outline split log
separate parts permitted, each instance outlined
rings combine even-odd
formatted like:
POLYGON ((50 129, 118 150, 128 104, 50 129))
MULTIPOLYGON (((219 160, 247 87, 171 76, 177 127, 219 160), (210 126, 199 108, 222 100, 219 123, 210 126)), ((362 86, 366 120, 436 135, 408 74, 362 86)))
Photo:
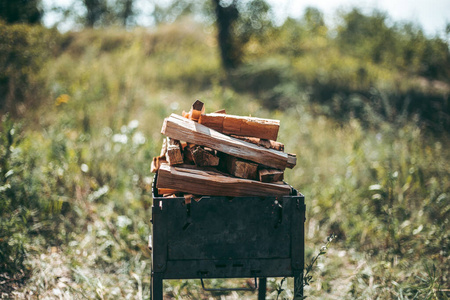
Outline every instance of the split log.
POLYGON ((160 157, 153 157, 153 159, 151 165, 151 171, 152 173, 156 173, 159 169, 160 165, 160 157))
POLYGON ((156 173, 158 170, 160 166, 161 162, 166 162, 167 143, 167 138, 165 138, 164 140, 163 138, 162 148, 159 156, 157 157, 153 157, 153 159, 151 165, 151 171, 152 173, 156 173))
POLYGON ((201 195, 238 197, 236 196, 276 196, 289 195, 291 191, 290 186, 285 184, 264 183, 252 180, 236 178, 224 175, 216 171, 209 171, 197 169, 191 169, 178 166, 171 166, 167 164, 162 164, 159 170, 156 184, 157 188, 172 188, 185 193, 201 195))
POLYGON ((151 171, 152 173, 156 173, 159 169, 161 164, 163 163, 167 163, 165 157, 158 156, 160 157, 153 157, 153 159, 151 165, 151 171))
POLYGON ((191 202, 191 198, 192 200, 193 196, 192 194, 184 194, 185 202, 185 204, 190 204, 191 202))
POLYGON ((189 119, 193 120, 197 122, 199 119, 200 115, 205 113, 205 108, 204 103, 198 100, 196 100, 192 105, 192 106, 189 112, 187 114, 184 110, 182 113, 182 116, 189 119))
POLYGON ((199 120, 200 115, 205 113, 205 108, 204 103, 198 100, 196 100, 192 105, 190 112, 192 120, 197 121, 199 120))
POLYGON ((272 168, 283 170, 287 167, 293 168, 297 162, 295 156, 282 152, 271 149, 268 149, 225 135, 203 125, 187 119, 173 113, 171 116, 165 119, 162 128, 161 133, 174 139, 183 140, 187 142, 211 148, 218 151, 247 160, 265 165, 272 168))
POLYGON ((196 147, 190 149, 191 154, 195 165, 200 166, 218 166, 219 164, 219 157, 207 151, 201 147, 200 146, 196 146, 196 147))
POLYGON ((174 194, 178 193, 178 191, 174 189, 166 188, 158 188, 157 191, 158 191, 158 195, 161 195, 174 194))
POLYGON ((174 139, 168 138, 167 139, 167 148, 166 157, 167 161, 170 165, 181 164, 183 163, 183 156, 181 150, 181 146, 179 141, 174 139))
POLYGON ((228 173, 236 177, 247 179, 257 180, 258 176, 258 164, 242 160, 232 156, 227 156, 226 159, 226 166, 228 173))
POLYGON ((287 167, 292 168, 296 165, 297 160, 296 158, 296 154, 288 153, 287 166, 287 167))
POLYGON ((167 150, 167 138, 163 139, 163 142, 161 150, 160 155, 161 158, 165 158, 165 157, 167 150))
POLYGON ((284 172, 280 170, 272 169, 260 169, 259 172, 259 180, 262 182, 266 182, 268 183, 273 182, 282 181, 284 177, 284 172))
POLYGON ((175 198, 178 196, 175 194, 163 194, 163 197, 166 198, 175 198))
POLYGON ((187 164, 194 164, 194 160, 191 149, 192 150, 197 145, 186 143, 186 145, 183 149, 184 163, 187 164))
POLYGON ((264 119, 260 118, 231 115, 213 113, 211 114, 202 114, 198 121, 200 123, 219 132, 230 135, 235 135, 253 137, 276 141, 280 124, 280 120, 264 119))
POLYGON ((244 141, 258 145, 263 147, 272 149, 280 151, 284 151, 284 144, 281 143, 276 141, 263 139, 254 137, 246 137, 235 135, 231 135, 231 137, 237 138, 244 141))

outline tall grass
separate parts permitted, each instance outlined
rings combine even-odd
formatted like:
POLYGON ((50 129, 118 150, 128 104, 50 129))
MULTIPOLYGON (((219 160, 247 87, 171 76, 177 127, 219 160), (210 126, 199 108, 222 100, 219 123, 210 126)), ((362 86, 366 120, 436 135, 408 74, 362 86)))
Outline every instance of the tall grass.
MULTIPOLYGON (((449 248, 450 142, 446 133, 435 135, 411 118, 396 122, 365 107, 365 120, 348 115, 346 121, 321 114, 325 106, 309 101, 312 93, 292 80, 301 77, 296 69, 311 75, 303 80, 314 82, 315 63, 308 68, 308 57, 294 59, 294 72, 288 60, 279 65, 280 58, 264 58, 264 64, 251 62, 228 77, 222 73, 212 34, 209 29, 185 20, 183 24, 171 25, 152 31, 141 29, 130 31, 89 30, 65 35, 57 56, 46 63, 39 76, 44 79, 42 103, 37 110, 28 112, 26 118, 17 120, 3 118, 0 151, 2 162, 0 173, 2 268, 3 278, 12 278, 13 274, 26 273, 27 281, 18 280, 13 290, 0 291, 19 298, 34 297, 80 299, 93 298, 148 299, 150 283, 150 253, 146 247, 151 227, 151 158, 159 153, 162 138, 160 131, 163 118, 172 113, 188 109, 195 99, 201 99, 210 112, 224 107, 228 113, 281 119, 279 139, 289 152, 297 153, 298 161, 296 168, 286 171, 286 181, 305 194, 307 206, 306 237, 307 262, 317 252, 326 237, 333 233, 337 235, 336 242, 311 272, 313 280, 304 293, 313 299, 445 299, 449 274, 449 248), (277 80, 270 90, 251 91, 228 86, 237 78, 257 76, 277 80), (285 99, 268 110, 264 102, 285 99)), ((198 281, 166 281, 165 293, 173 299, 208 299, 211 295, 202 291, 198 281)), ((278 278, 268 282, 268 297, 277 298, 278 278)), ((255 297, 250 294, 224 293, 213 296, 228 299, 255 297)), ((293 295, 293 281, 289 278, 280 298, 293 295)), ((349 69, 347 78, 353 77, 352 58, 344 58, 349 69)), ((214 280, 212 286, 230 285, 230 281, 214 280)), ((379 72, 390 78, 397 76, 380 67, 379 72)), ((382 109, 394 109, 389 102, 382 109)), ((334 100, 338 110, 342 102, 334 100)), ((368 70, 379 69, 369 64, 368 70)))

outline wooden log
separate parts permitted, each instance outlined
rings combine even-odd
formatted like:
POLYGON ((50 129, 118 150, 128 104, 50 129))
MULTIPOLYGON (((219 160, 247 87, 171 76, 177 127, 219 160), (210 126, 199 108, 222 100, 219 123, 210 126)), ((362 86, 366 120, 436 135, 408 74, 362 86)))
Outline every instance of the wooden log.
POLYGON ((168 194, 163 194, 163 197, 168 198, 175 198, 178 196, 176 194, 170 193, 168 194))
POLYGON ((184 110, 182 113, 182 116, 189 119, 193 120, 197 122, 200 116, 200 115, 205 113, 205 108, 204 103, 198 100, 196 100, 192 105, 192 106, 189 112, 187 114, 184 110))
POLYGON ((159 195, 176 194, 178 191, 174 189, 166 188, 158 188, 157 191, 158 191, 158 195, 159 195))
POLYGON ((291 189, 289 185, 283 184, 265 183, 253 180, 243 179, 227 176, 215 171, 209 171, 198 169, 191 169, 178 166, 171 166, 167 164, 162 164, 159 170, 156 184, 157 188, 170 188, 182 192, 197 195, 224 196, 236 197, 237 196, 275 196, 290 195, 291 189))
POLYGON ((159 157, 153 157, 153 159, 151 165, 151 171, 152 173, 156 173, 159 169, 160 165, 163 163, 167 163, 167 160, 166 162, 165 157, 157 156, 159 157))
POLYGON ((183 156, 181 150, 181 146, 179 141, 174 139, 168 138, 167 139, 167 147, 166 158, 167 162, 171 165, 181 164, 185 161, 183 161, 183 156))
POLYGON ((199 119, 199 123, 222 133, 230 135, 235 135, 251 137, 257 137, 263 139, 273 140, 276 141, 280 124, 279 120, 266 119, 223 114, 211 113, 213 114, 202 114, 199 119))
POLYGON ((225 109, 222 109, 218 110, 212 113, 221 114, 226 114, 226 110, 225 109))
POLYGON ((272 149, 280 151, 284 151, 284 144, 281 143, 276 141, 263 139, 254 137, 246 137, 235 135, 231 135, 231 137, 237 138, 244 141, 258 145, 263 147, 272 149))
POLYGON ((184 118, 191 119, 191 115, 190 112, 185 112, 183 109, 182 114, 182 115, 184 118))
POLYGON ((193 158, 192 151, 191 150, 197 145, 186 143, 186 145, 183 149, 184 163, 187 164, 194 164, 194 160, 193 158))
POLYGON ((258 164, 242 160, 232 156, 227 156, 226 159, 226 166, 228 173, 236 177, 247 179, 257 180, 258 176, 258 164))
POLYGON ((164 139, 163 140, 162 146, 161 150, 160 155, 161 158, 165 157, 167 150, 167 138, 166 138, 164 139))
POLYGON ((184 151, 184 150, 188 145, 188 143, 184 141, 180 141, 181 150, 184 151))
POLYGON ((295 166, 295 162, 289 154, 271 149, 268 149, 222 134, 203 125, 187 119, 173 113, 171 116, 165 119, 162 128, 161 133, 174 139, 178 139, 185 140, 186 142, 208 147, 215 150, 250 161, 265 165, 272 168, 283 170, 287 167, 291 168, 295 166))
POLYGON ((262 182, 268 182, 266 183, 282 181, 284 177, 284 172, 280 170, 272 169, 260 169, 258 173, 259 173, 259 180, 262 182))
POLYGON ((288 153, 287 166, 289 168, 293 168, 296 164, 297 159, 296 158, 296 154, 294 154, 288 153))
POLYGON ((219 164, 220 158, 215 155, 207 151, 201 147, 197 146, 190 149, 191 154, 195 165, 200 166, 218 166, 219 164))
POLYGON ((191 194, 184 194, 185 202, 185 204, 190 204, 193 197, 193 195, 191 194))
POLYGON ((191 119, 195 121, 198 121, 200 117, 200 115, 205 113, 205 108, 204 103, 198 100, 196 100, 192 105, 190 112, 191 116, 191 119))
POLYGON ((217 113, 213 114, 207 114, 201 115, 199 119, 199 123, 202 124, 207 127, 217 131, 221 133, 223 133, 223 123, 225 116, 225 114, 217 113))
POLYGON ((153 157, 153 159, 151 165, 151 171, 152 173, 156 173, 159 169, 160 165, 160 157, 153 157))
POLYGON ((156 173, 158 170, 161 163, 162 162, 166 162, 167 143, 167 138, 163 139, 162 148, 160 154, 161 155, 157 157, 153 157, 151 165, 151 171, 152 173, 156 173))

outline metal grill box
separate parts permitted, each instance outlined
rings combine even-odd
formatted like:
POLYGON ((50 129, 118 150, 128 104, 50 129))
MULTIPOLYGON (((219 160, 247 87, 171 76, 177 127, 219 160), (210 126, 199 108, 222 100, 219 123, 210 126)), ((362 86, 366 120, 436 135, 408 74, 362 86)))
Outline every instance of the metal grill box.
POLYGON ((167 279, 201 279, 210 278, 244 278, 249 277, 260 278, 259 299, 265 299, 265 278, 270 277, 293 277, 297 279, 303 274, 304 260, 304 231, 305 209, 304 196, 293 189, 290 196, 276 197, 227 197, 205 196, 198 201, 192 200, 190 204, 186 204, 184 197, 168 198, 158 195, 154 187, 152 214, 152 237, 150 244, 152 251, 152 298, 158 300, 163 298, 162 280, 167 279))

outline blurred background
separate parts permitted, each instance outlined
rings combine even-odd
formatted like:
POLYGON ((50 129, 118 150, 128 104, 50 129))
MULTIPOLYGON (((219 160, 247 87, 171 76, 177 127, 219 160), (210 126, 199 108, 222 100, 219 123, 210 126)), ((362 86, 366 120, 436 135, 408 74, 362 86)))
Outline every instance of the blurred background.
MULTIPOLYGON (((151 159, 159 154, 163 137, 160 133, 163 119, 173 112, 180 114, 198 98, 206 104, 207 113, 224 108, 229 114, 248 115, 282 120, 279 137, 288 152, 297 153, 297 167, 286 172, 285 180, 305 195, 307 207, 305 230, 307 264, 333 232, 337 237, 312 270, 313 282, 304 289, 309 299, 447 299, 450 295, 449 239, 450 197, 450 50, 450 3, 443 1, 330 1, 208 0, 157 1, 147 0, 0 0, 0 298, 39 299, 149 299, 151 259, 146 243, 151 230, 151 159)), ((199 280, 165 281, 166 299, 252 299, 256 296, 245 292, 203 293, 199 280)), ((268 283, 268 299, 292 299, 293 282, 271 277, 268 283)), ((234 286, 247 283, 240 280, 212 280, 211 287, 234 286)))

